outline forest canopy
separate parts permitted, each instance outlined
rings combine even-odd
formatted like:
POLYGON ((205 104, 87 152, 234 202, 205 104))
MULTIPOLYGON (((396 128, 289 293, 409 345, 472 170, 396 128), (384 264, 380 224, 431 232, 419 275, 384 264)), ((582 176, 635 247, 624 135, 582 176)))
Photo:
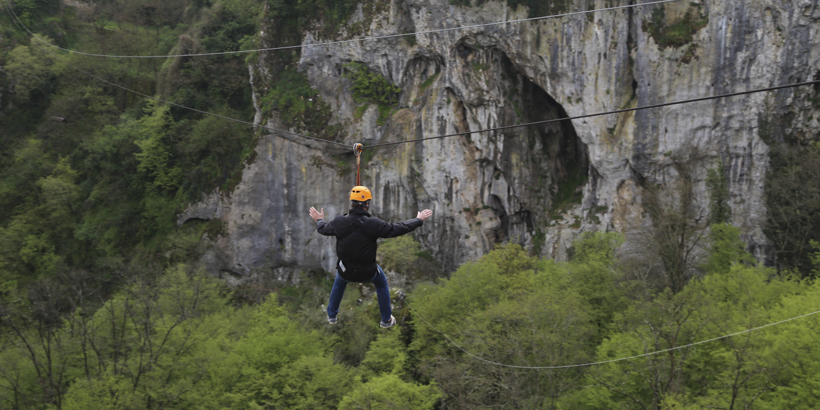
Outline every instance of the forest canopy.
MULTIPOLYGON (((518 245, 508 244, 446 273, 425 248, 411 236, 382 242, 378 261, 399 280, 391 282, 396 329, 381 330, 375 294, 366 286, 347 292, 338 326, 327 325, 323 310, 333 278, 329 272, 303 272, 304 280, 295 285, 266 277, 231 286, 205 272, 200 262, 202 238, 222 235, 222 221, 192 221, 177 227, 176 214, 206 193, 231 191, 253 158, 259 133, 249 126, 163 103, 147 95, 228 117, 252 122, 254 111, 248 66, 262 58, 279 69, 266 78, 259 104, 295 130, 328 139, 339 138, 340 126, 327 126, 332 113, 296 65, 298 51, 157 59, 97 59, 50 49, 21 28, 24 24, 48 44, 100 54, 149 55, 235 51, 260 47, 261 22, 276 22, 272 46, 297 44, 307 26, 331 35, 357 11, 358 0, 96 0, 69 6, 58 0, 5 1, 0 16, 0 390, 0 408, 19 409, 291 409, 547 408, 551 409, 674 408, 812 408, 817 400, 820 315, 802 316, 820 311, 820 201, 816 181, 820 175, 820 145, 792 140, 772 141, 771 168, 766 180, 768 222, 765 228, 777 255, 775 267, 762 266, 748 251, 731 219, 723 164, 708 172, 712 218, 695 224, 684 206, 647 208, 656 222, 643 255, 621 254, 624 238, 614 233, 584 233, 572 244, 567 262, 539 258, 518 245)), ((359 104, 377 105, 383 122, 396 108, 401 88, 356 62, 343 67, 359 104)), ((565 10, 567 4, 516 0, 508 4, 545 13, 565 10)), ((481 3, 452 0, 454 7, 481 3)))

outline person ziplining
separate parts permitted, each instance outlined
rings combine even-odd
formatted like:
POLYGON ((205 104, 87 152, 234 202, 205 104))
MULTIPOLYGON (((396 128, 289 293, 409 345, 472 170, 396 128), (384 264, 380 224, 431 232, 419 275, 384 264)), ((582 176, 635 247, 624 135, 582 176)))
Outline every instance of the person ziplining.
POLYGON ((325 221, 324 210, 318 211, 312 206, 309 210, 310 216, 315 221, 317 231, 324 236, 336 236, 336 251, 338 259, 336 265, 336 276, 331 291, 327 308, 327 320, 331 325, 338 322, 338 310, 348 282, 374 283, 376 290, 381 318, 380 328, 390 328, 397 323, 392 313, 389 287, 384 271, 376 262, 377 246, 376 239, 397 237, 413 231, 421 226, 426 219, 434 213, 428 209, 418 212, 416 218, 396 223, 390 223, 371 216, 368 212, 372 196, 370 190, 363 186, 355 186, 350 191, 351 208, 348 214, 337 216, 330 222, 325 221))

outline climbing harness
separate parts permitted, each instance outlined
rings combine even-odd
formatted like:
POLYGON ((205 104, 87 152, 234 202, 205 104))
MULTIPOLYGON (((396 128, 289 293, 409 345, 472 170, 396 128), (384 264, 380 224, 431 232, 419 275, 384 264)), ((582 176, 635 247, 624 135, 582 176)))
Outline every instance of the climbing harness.
POLYGON ((361 155, 363 151, 363 145, 360 143, 354 143, 353 146, 353 150, 356 157, 357 170, 356 177, 356 186, 361 186, 360 179, 360 165, 361 155))

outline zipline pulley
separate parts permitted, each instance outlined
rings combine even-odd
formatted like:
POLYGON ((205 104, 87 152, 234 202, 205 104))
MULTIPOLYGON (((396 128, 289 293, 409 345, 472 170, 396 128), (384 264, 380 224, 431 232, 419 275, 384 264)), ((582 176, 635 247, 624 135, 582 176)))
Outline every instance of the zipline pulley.
POLYGON ((356 186, 360 186, 361 185, 360 178, 360 165, 361 155, 363 151, 363 145, 360 143, 354 143, 353 146, 353 150, 356 157, 357 168, 356 181, 356 186))

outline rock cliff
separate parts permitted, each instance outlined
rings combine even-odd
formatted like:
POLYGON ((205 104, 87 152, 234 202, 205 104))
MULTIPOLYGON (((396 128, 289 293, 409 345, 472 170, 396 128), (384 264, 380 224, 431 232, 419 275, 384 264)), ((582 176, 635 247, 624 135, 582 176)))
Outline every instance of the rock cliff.
MULTIPOLYGON (((394 0, 387 2, 364 1, 335 37, 323 36, 321 29, 305 31, 298 66, 333 114, 327 125, 340 127, 340 142, 375 144, 566 117, 798 82, 820 77, 820 0, 734 0, 684 1, 499 25, 480 24, 528 18, 528 8, 490 0, 467 6, 452 5, 446 0, 394 0), (365 107, 354 100, 344 64, 357 61, 401 88, 399 103, 386 119, 376 105, 365 107), (461 27, 473 27, 384 39, 316 45, 328 41, 461 27)), ((386 220, 410 219, 422 208, 434 209, 434 216, 414 235, 448 271, 503 242, 518 242, 538 255, 563 259, 572 240, 581 232, 607 230, 637 233, 648 224, 642 204, 646 187, 657 187, 672 199, 674 182, 681 178, 680 164, 685 164, 696 198, 697 218, 708 218, 709 193, 705 183, 707 171, 723 165, 729 189, 733 223, 744 231, 747 243, 759 258, 769 257, 761 227, 765 219, 763 191, 769 153, 764 137, 778 138, 778 133, 816 133, 820 115, 809 99, 818 91, 805 87, 647 110, 489 132, 365 150, 362 180, 374 193, 372 213, 386 220), (767 127, 772 118, 792 118, 767 127)), ((241 278, 257 269, 273 269, 285 280, 304 270, 331 270, 335 259, 332 239, 318 236, 307 213, 309 206, 323 207, 330 218, 347 210, 346 194, 355 181, 355 161, 351 150, 268 133, 259 138, 256 154, 233 191, 214 194, 180 214, 179 224, 193 218, 222 218, 226 234, 210 244, 207 258, 212 268, 241 278)), ((257 103, 265 93, 263 78, 278 69, 263 55, 250 67, 257 103)), ((552 13, 583 11, 619 5, 608 1, 553 2, 552 13)), ((264 110, 258 102, 256 121, 278 130, 285 127, 276 112, 264 110)))

